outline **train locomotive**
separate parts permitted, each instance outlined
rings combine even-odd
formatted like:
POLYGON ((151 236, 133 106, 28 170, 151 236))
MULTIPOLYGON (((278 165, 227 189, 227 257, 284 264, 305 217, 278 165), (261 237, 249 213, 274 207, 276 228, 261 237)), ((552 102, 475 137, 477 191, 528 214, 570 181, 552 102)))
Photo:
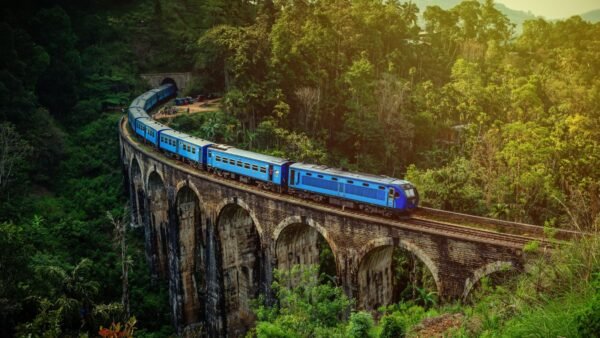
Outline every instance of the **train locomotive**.
POLYGON ((298 197, 338 206, 343 208, 355 209, 387 216, 406 214, 418 207, 419 198, 417 189, 409 181, 383 176, 352 172, 314 164, 298 163, 287 159, 255 153, 226 145, 218 144, 176 131, 152 119, 147 113, 160 103, 174 96, 177 90, 173 84, 164 84, 137 97, 128 108, 128 123, 133 133, 160 151, 177 158, 199 169, 261 188, 279 193, 291 194, 298 197))

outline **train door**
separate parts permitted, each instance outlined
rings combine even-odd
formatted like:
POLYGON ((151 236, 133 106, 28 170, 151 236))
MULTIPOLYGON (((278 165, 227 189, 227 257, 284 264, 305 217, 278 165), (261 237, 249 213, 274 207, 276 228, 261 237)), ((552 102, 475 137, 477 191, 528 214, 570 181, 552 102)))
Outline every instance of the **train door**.
POLYGON ((394 207, 394 203, 395 191, 393 187, 390 187, 388 191, 387 202, 387 207, 393 208, 394 207))
POLYGON ((290 184, 292 187, 295 183, 295 170, 292 169, 291 171, 290 180, 290 184))
POLYGON ((269 164, 268 169, 268 177, 269 181, 273 181, 273 165, 269 164))

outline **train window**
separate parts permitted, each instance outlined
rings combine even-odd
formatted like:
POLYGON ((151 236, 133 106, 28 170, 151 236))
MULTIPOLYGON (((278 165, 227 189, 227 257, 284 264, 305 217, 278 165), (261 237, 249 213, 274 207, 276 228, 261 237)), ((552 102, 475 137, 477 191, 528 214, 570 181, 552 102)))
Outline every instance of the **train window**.
POLYGON ((323 178, 323 175, 317 175, 317 177, 322 178, 323 178))
POLYGON ((366 187, 369 187, 369 185, 370 184, 366 183, 361 184, 366 187))
POLYGON ((335 177, 330 178, 334 181, 338 181, 339 180, 335 177))
POLYGON ((260 172, 262 173, 266 173, 266 168, 262 167, 260 167, 260 172))
POLYGON ((244 163, 244 168, 246 169, 250 169, 250 164, 246 163, 244 163))
POLYGON ((355 183, 351 180, 348 180, 347 182, 348 184, 352 184, 355 183))
POLYGON ((220 156, 216 156, 215 160, 216 158, 216 161, 220 161, 219 162, 221 161, 221 157, 220 156))
POLYGON ((385 187, 383 186, 379 186, 378 189, 383 190, 385 190, 385 187))
POLYGON ((307 176, 312 176, 312 173, 306 173, 307 176))
POLYGON ((192 153, 195 154, 196 152, 196 148, 192 148, 192 153))
POLYGON ((252 170, 257 171, 258 171, 258 166, 256 165, 252 165, 252 170))
POLYGON ((237 165, 238 167, 242 167, 243 165, 241 161, 237 161, 237 165))
POLYGON ((234 165, 235 165, 235 160, 231 159, 229 159, 229 164, 234 165))

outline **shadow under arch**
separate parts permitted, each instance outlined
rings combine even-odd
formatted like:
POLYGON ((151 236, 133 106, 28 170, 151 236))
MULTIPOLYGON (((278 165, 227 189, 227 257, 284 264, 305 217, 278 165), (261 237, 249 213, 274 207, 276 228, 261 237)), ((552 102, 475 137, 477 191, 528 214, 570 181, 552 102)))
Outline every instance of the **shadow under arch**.
MULTIPOLYGON (((274 251, 277 263, 277 269, 290 271, 294 265, 308 266, 309 265, 318 265, 321 272, 329 276, 335 280, 340 277, 340 269, 338 259, 338 247, 331 239, 327 229, 311 218, 302 216, 290 216, 278 224, 273 234, 274 251)), ((292 286, 298 281, 290 280, 290 286, 292 286)))
POLYGON ((218 205, 215 232, 217 247, 216 254, 220 260, 219 268, 221 288, 218 292, 222 309, 226 309, 223 314, 225 332, 226 336, 242 336, 255 324, 255 316, 252 311, 252 300, 257 298, 263 289, 264 275, 264 256, 261 250, 262 246, 261 238, 262 230, 253 213, 245 202, 237 198, 226 198, 218 205))
MULTIPOLYGON (((175 222, 169 229, 168 251, 169 255, 169 266, 173 268, 175 274, 170 274, 170 286, 178 290, 174 294, 182 295, 181 306, 179 310, 180 321, 185 325, 196 323, 204 316, 199 294, 204 288, 202 251, 201 222, 202 213, 200 205, 200 197, 190 184, 183 184, 177 191, 175 197, 175 222)), ((174 308, 178 307, 178 301, 174 299, 175 304, 171 304, 174 308)))
POLYGON ((224 209, 230 205, 236 205, 246 211, 251 219, 259 235, 261 246, 265 243, 264 238, 264 233, 263 228, 259 222, 254 212, 245 201, 237 197, 227 197, 220 201, 216 208, 217 223, 224 209))
POLYGON ((144 209, 144 185, 143 172, 139 162, 135 156, 133 156, 129 167, 129 175, 131 209, 132 215, 132 220, 133 224, 138 225, 142 225, 143 221, 144 209))
POLYGON ((396 270, 394 254, 396 249, 400 249, 413 255, 427 268, 434 279, 436 290, 439 295, 440 289, 439 273, 436 265, 424 251, 412 243, 405 240, 396 241, 388 236, 371 240, 360 250, 358 255, 359 261, 356 277, 358 282, 358 307, 367 310, 375 310, 380 306, 390 304, 399 300, 397 292, 396 277, 396 270))
POLYGON ((147 251, 151 253, 151 262, 153 275, 157 275, 165 279, 169 270, 167 247, 167 231, 169 219, 168 212, 169 203, 166 186, 160 173, 153 169, 148 175, 148 180, 146 189, 148 201, 149 221, 148 219, 149 226, 145 233, 146 239, 147 251))

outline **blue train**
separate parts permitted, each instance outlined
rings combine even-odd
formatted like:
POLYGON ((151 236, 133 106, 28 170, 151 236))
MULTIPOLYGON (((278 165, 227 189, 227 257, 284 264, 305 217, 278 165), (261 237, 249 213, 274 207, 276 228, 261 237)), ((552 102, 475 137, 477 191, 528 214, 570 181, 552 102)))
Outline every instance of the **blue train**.
POLYGON ((319 165, 299 163, 286 159, 256 153, 221 144, 217 144, 179 132, 153 120, 147 113, 158 105, 176 94, 176 87, 171 84, 166 84, 140 95, 132 102, 128 109, 128 122, 132 131, 147 143, 167 154, 194 166, 220 176, 230 178, 268 190, 292 195, 334 205, 388 216, 409 212, 418 207, 419 198, 417 190, 410 182, 394 178, 346 171, 319 165))

